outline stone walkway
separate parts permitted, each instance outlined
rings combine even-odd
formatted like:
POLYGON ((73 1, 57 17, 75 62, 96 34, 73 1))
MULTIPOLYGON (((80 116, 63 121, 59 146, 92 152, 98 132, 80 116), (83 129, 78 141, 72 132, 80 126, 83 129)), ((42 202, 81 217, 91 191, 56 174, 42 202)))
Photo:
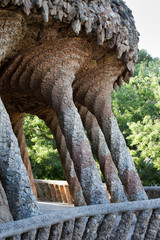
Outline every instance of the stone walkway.
POLYGON ((61 210, 67 208, 71 208, 75 206, 72 204, 65 203, 55 202, 47 202, 39 201, 38 204, 39 202, 39 206, 42 213, 47 213, 52 211, 61 210))

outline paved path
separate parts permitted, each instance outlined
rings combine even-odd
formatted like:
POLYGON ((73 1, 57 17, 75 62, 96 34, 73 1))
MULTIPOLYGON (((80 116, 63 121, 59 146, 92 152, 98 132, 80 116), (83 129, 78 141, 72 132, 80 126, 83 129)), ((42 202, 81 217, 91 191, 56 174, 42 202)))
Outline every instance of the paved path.
POLYGON ((65 203, 53 202, 45 202, 39 201, 38 204, 39 202, 39 206, 42 213, 47 213, 52 211, 61 210, 67 208, 71 208, 75 206, 72 204, 65 203))

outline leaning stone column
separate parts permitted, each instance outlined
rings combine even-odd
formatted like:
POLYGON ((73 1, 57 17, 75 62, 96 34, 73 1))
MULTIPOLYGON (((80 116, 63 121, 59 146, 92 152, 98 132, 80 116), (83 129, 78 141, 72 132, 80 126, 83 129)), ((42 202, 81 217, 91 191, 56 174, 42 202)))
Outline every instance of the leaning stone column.
MULTIPOLYGON (((65 139, 62 133, 58 122, 55 113, 51 112, 46 113, 48 114, 43 114, 43 110, 38 113, 38 116, 44 120, 46 124, 51 130, 54 136, 59 154, 66 179, 68 183, 71 195, 74 201, 74 205, 77 206, 82 206, 86 205, 86 203, 83 194, 82 189, 78 180, 74 167, 73 162, 68 151, 66 144, 65 139)), ((61 236, 64 239, 69 239, 70 236, 73 240, 78 240, 82 239, 82 237, 85 227, 87 220, 86 218, 79 218, 81 219, 76 219, 74 223, 73 220, 66 222, 64 227, 62 228, 64 229, 60 229, 60 224, 59 227, 58 232, 62 231, 61 236), (72 234, 68 234, 68 227, 73 230, 72 234), (74 229, 71 227, 74 226, 74 229)))
MULTIPOLYGON (((73 161, 76 174, 81 185, 85 199, 87 204, 97 204, 109 202, 105 189, 101 181, 100 175, 92 154, 89 143, 85 135, 82 123, 79 115, 73 101, 72 92, 72 82, 74 81, 76 73, 88 59, 91 53, 91 49, 89 44, 84 40, 75 38, 71 39, 56 40, 55 44, 59 49, 59 51, 55 51, 50 57, 50 59, 46 58, 46 53, 42 58, 40 64, 39 61, 32 74, 30 85, 36 95, 36 90, 40 85, 40 89, 37 93, 41 93, 41 97, 51 106, 55 112, 62 132, 65 138, 67 148, 73 161)), ((41 46, 39 46, 39 50, 41 53, 41 46)))
MULTIPOLYGON (((101 171, 104 177, 107 187, 108 190, 111 196, 111 201, 114 202, 121 202, 128 201, 128 200, 124 191, 124 188, 118 175, 118 173, 114 163, 113 163, 111 155, 102 132, 95 117, 88 111, 86 107, 80 106, 78 106, 79 112, 82 119, 83 124, 87 132, 88 137, 91 142, 93 149, 98 161, 99 161, 101 171)), ((119 240, 126 239, 132 220, 133 216, 133 213, 129 212, 123 214, 116 234, 116 239, 119 240)))
POLYGON ((0 224, 6 222, 12 221, 13 220, 8 204, 7 198, 1 182, 0 180, 0 224))
POLYGON ((157 236, 158 238, 158 231, 160 231, 160 209, 157 209, 153 210, 153 211, 150 221, 148 225, 147 231, 145 237, 146 240, 150 240, 159 239, 155 237, 157 236))
POLYGON ((159 228, 156 238, 156 240, 160 240, 160 225, 159 223, 159 228))
MULTIPOLYGON (((53 108, 56 113, 59 124, 62 132, 65 138, 67 148, 73 161, 75 170, 80 183, 82 187, 83 193, 86 203, 90 205, 95 204, 105 203, 109 202, 108 198, 101 180, 99 172, 95 162, 93 158, 89 143, 85 135, 81 120, 76 108, 73 102, 72 95, 72 84, 74 80, 76 71, 80 68, 79 63, 76 58, 74 61, 76 62, 71 61, 71 55, 67 65, 66 62, 63 67, 60 71, 55 71, 50 70, 49 76, 54 76, 54 82, 50 83, 49 85, 53 86, 52 89, 48 89, 42 90, 43 96, 51 96, 51 101, 53 108)), ((104 223, 106 228, 111 229, 109 223, 112 222, 111 226, 113 226, 114 216, 112 215, 109 220, 104 223)), ((100 219, 94 218, 95 226, 100 219)), ((111 231, 108 231, 108 236, 109 237, 111 231)), ((86 235, 84 239, 87 239, 86 235)), ((46 74, 45 78, 48 77, 46 74)))
POLYGON ((36 199, 32 191, 30 184, 29 178, 25 167, 22 161, 21 156, 16 137, 13 133, 8 115, 1 100, 0 101, 0 174, 2 183, 7 196, 11 212, 14 220, 25 218, 36 215, 40 214, 40 211, 38 207, 36 199))
MULTIPOLYGON (((111 115, 111 116, 107 118, 105 116, 105 119, 101 126, 104 127, 104 123, 105 121, 106 125, 105 129, 103 128, 104 133, 109 147, 112 154, 112 157, 116 165, 122 180, 122 182, 124 186, 130 201, 143 200, 144 200, 148 199, 146 194, 143 188, 141 181, 135 168, 135 166, 132 158, 128 150, 123 136, 118 126, 117 121, 113 115, 111 115)), ((132 239, 136 240, 137 239, 143 239, 151 214, 151 210, 140 212, 138 218, 132 239)))
MULTIPOLYGON (((45 119, 44 116, 43 111, 42 111, 38 113, 39 117, 45 120, 46 123, 53 133, 56 141, 58 151, 60 155, 61 161, 66 178, 67 182, 68 182, 71 194, 74 200, 74 204, 77 206, 81 206, 86 205, 86 204, 81 187, 76 174, 75 171, 72 159, 71 158, 66 145, 65 139, 62 133, 58 122, 55 114, 49 112, 45 114, 45 119)), ((90 218, 89 218, 88 222, 86 218, 75 219, 74 228, 72 239, 78 240, 82 239, 82 235, 85 240, 86 239, 89 238, 94 238, 94 235, 95 237, 98 226, 99 218, 94 217, 90 218), (86 231, 84 232, 85 226, 87 222, 86 231), (83 231, 84 235, 84 237, 83 235, 83 231)), ((63 228, 62 235, 62 236, 66 235, 65 228, 63 228)), ((68 224, 71 222, 67 222, 68 224)))
POLYGON ((32 189, 36 197, 37 197, 37 193, 34 181, 34 177, 32 172, 31 165, 30 161, 26 144, 23 128, 23 122, 25 114, 23 113, 16 113, 12 115, 10 115, 10 117, 11 121, 13 130, 17 138, 19 145, 21 153, 21 156, 24 164, 27 170, 29 177, 32 189))
POLYGON ((118 175, 118 173, 114 163, 113 163, 111 155, 107 145, 103 134, 101 130, 95 117, 89 112, 87 108, 82 106, 78 106, 78 109, 85 129, 86 129, 88 137, 91 142, 93 149, 98 161, 99 161, 101 171, 105 180, 107 187, 108 190, 111 196, 111 201, 114 202, 122 202, 127 201, 127 198, 124 191, 124 188, 118 175))
POLYGON ((86 203, 83 194, 82 189, 78 180, 74 167, 73 162, 68 151, 65 141, 65 139, 62 133, 57 120, 55 116, 55 119, 52 121, 51 128, 54 133, 54 135, 59 153, 60 155, 62 165, 65 173, 66 179, 69 185, 69 187, 72 197, 73 197, 75 206, 82 206, 86 205, 86 203))
MULTIPOLYGON (((135 165, 126 145, 124 138, 119 128, 117 121, 112 112, 110 101, 110 95, 106 90, 105 95, 102 91, 101 95, 100 93, 96 96, 98 100, 93 108, 95 109, 94 113, 101 128, 103 132, 108 146, 112 155, 112 158, 118 170, 121 177, 122 182, 125 188, 127 194, 130 201, 143 200, 148 199, 146 194, 143 188, 141 181, 135 168, 135 165), (101 102, 101 110, 99 108, 97 104, 99 102, 101 102), (107 99, 105 98, 107 93, 107 99), (104 112, 101 115, 100 112, 104 112)), ((145 211, 141 212, 140 211, 132 239, 143 239, 145 234, 146 229, 151 215, 151 211, 145 211)))
MULTIPOLYGON (((125 67, 117 59, 113 62, 113 58, 110 63, 107 62, 106 66, 101 69, 93 70, 87 76, 83 76, 77 81, 73 87, 74 91, 74 101, 82 105, 86 106, 91 113, 95 116, 100 127, 104 135, 107 144, 111 153, 113 161, 115 165, 118 170, 124 187, 127 194, 128 200, 133 201, 147 199, 147 196, 144 190, 137 172, 132 158, 129 152, 127 147, 123 136, 118 126, 118 124, 112 112, 111 103, 111 93, 116 81, 123 72, 125 67)), ((145 211, 139 214, 138 219, 134 233, 132 239, 143 239, 151 213, 151 211, 145 211), (143 229, 142 226, 142 221, 143 223, 143 229)))

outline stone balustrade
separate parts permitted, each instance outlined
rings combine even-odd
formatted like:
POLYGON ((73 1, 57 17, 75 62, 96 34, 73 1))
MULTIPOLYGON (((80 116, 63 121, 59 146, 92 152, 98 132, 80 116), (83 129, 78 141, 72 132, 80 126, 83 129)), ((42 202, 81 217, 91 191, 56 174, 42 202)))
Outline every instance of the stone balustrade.
MULTIPOLYGON (((78 240, 83 239, 83 234, 87 231, 89 219, 94 218, 101 215, 101 218, 114 214, 116 215, 115 221, 110 239, 116 239, 116 232, 120 230, 120 219, 124 214, 132 212, 133 214, 132 224, 127 230, 128 234, 126 239, 134 239, 134 229, 138 221, 138 215, 139 211, 144 212, 147 210, 153 210, 146 232, 145 240, 151 240, 149 233, 155 231, 154 238, 151 239, 160 239, 160 233, 158 229, 160 218, 159 210, 160 208, 160 187, 145 187, 146 192, 150 198, 157 197, 157 199, 119 203, 106 204, 94 205, 79 207, 64 209, 66 210, 53 211, 48 214, 43 214, 38 216, 12 222, 5 223, 0 225, 0 240, 8 240, 6 239, 15 240, 27 240, 32 239, 36 240, 67 239, 74 239, 78 240), (77 228, 77 223, 81 223, 79 222, 83 222, 83 227, 77 228), (154 228, 153 230, 152 220, 153 216, 156 224, 154 224, 154 228), (155 215, 157 217, 155 220, 155 215)), ((72 197, 71 197, 68 185, 66 181, 48 180, 37 180, 36 178, 35 183, 36 187, 38 196, 38 200, 44 201, 48 201, 68 203, 73 203, 72 197)), ((143 228, 143 221, 139 226, 139 228, 143 228)), ((94 234, 98 234, 98 231, 93 229, 96 233, 94 234)))
POLYGON ((50 201, 57 202, 68 203, 72 204, 73 202, 69 189, 68 183, 66 181, 50 180, 41 180, 35 179, 35 183, 38 197, 38 200, 43 201, 50 201))
MULTIPOLYGON (((73 200, 70 193, 68 184, 66 181, 52 180, 41 180, 35 179, 35 183, 37 191, 38 196, 38 200, 43 201, 49 201, 67 203, 73 203, 73 200)), ((160 187, 144 187, 149 199, 151 199, 160 198, 160 187)))
MULTIPOLYGON (((135 225, 138 218, 138 211, 153 210, 153 214, 160 206, 160 197, 159 199, 139 201, 132 202, 116 203, 109 204, 93 205, 81 207, 70 208, 65 210, 55 211, 48 214, 42 214, 42 215, 12 222, 5 223, 0 225, 0 239, 2 240, 9 239, 7 238, 16 240, 21 239, 25 240, 30 239, 42 240, 55 239, 62 239, 61 234, 63 234, 64 229, 64 225, 72 220, 73 227, 69 233, 72 238, 62 238, 65 239, 74 239, 74 234, 75 228, 74 228, 76 221, 82 218, 86 217, 86 224, 89 217, 93 217, 98 215, 105 216, 111 214, 116 214, 117 218, 115 222, 115 226, 113 228, 112 235, 115 240, 114 235, 115 231, 119 224, 119 219, 122 214, 129 212, 133 212, 135 213, 134 217, 135 225)), ((129 234, 132 235, 134 228, 131 224, 132 229, 128 230, 129 234)), ((81 229, 82 233, 78 236, 83 236, 84 228, 81 229)), ((159 239, 159 231, 157 235, 155 239, 159 239)), ((145 237, 145 239, 152 240, 149 238, 145 237)), ((159 217, 156 222, 159 223, 159 217)), ((158 223, 156 226, 158 230, 158 223)), ((85 229, 85 231, 87 227, 87 223, 85 229)), ((76 239, 82 239, 81 237, 76 239)), ((148 229, 150 226, 148 224, 148 229)))

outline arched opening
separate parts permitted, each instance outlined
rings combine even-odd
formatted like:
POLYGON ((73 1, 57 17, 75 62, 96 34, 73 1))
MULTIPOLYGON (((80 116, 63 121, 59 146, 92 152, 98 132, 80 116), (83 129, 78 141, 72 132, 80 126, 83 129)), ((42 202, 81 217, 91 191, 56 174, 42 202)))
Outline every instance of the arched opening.
POLYGON ((27 146, 28 150, 28 153, 31 164, 33 175, 35 179, 61 180, 65 180, 65 178, 63 170, 58 152, 55 140, 50 130, 46 125, 44 121, 35 116, 28 114, 26 114, 24 120, 24 132, 27 146))

